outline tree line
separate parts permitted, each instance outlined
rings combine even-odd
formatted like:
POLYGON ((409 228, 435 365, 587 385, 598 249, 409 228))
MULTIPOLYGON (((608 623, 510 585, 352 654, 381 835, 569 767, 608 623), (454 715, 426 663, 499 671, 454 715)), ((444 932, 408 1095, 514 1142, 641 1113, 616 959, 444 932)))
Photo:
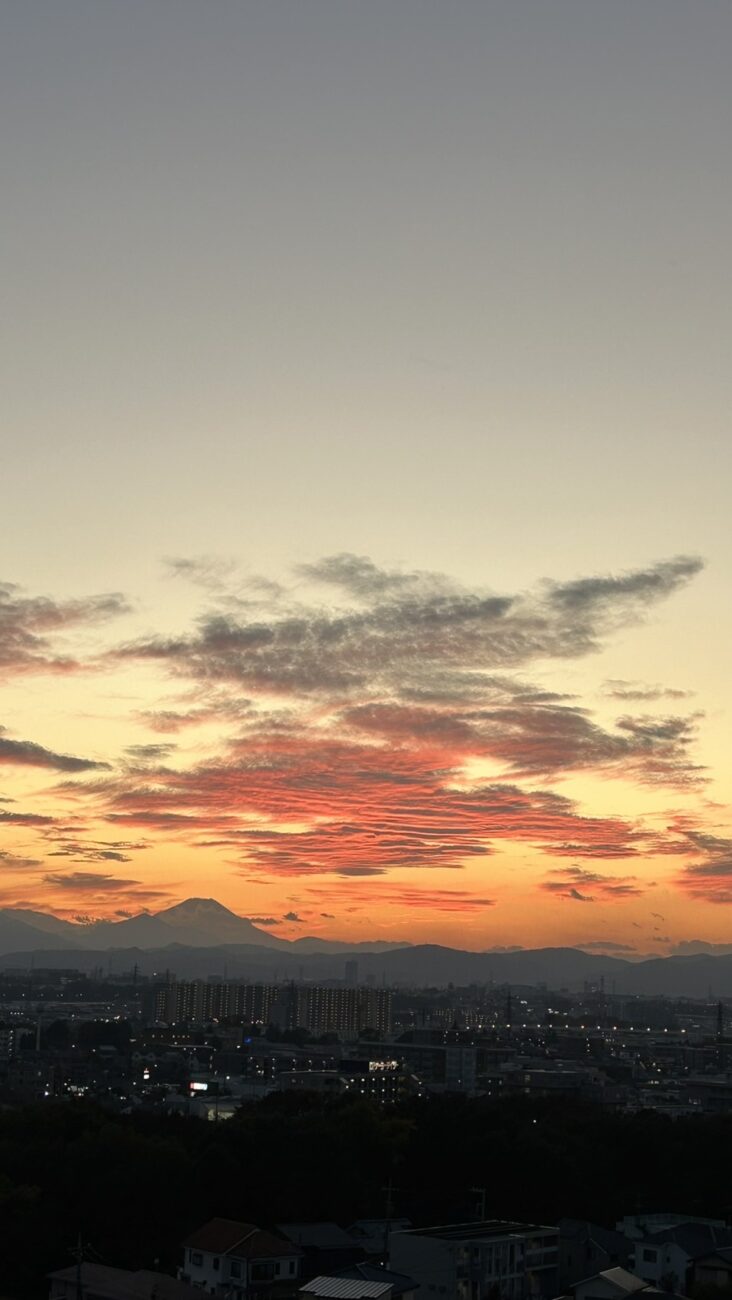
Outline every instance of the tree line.
POLYGON ((323 1099, 313 1094, 282 1094, 242 1106, 233 1118, 218 1123, 153 1113, 114 1115, 86 1101, 51 1102, 0 1112, 0 1240, 5 1241, 3 1294, 31 1300, 47 1295, 46 1273, 71 1263, 70 1251, 80 1232, 94 1259, 120 1267, 174 1269, 180 1261, 180 1241, 214 1214, 268 1226, 284 1221, 326 1219, 345 1225, 360 1217, 383 1217, 387 1182, 391 1181, 394 1212, 420 1225, 475 1218, 475 1188, 485 1188, 485 1216, 555 1224, 563 1216, 586 1218, 609 1225, 623 1215, 651 1209, 727 1218, 732 1200, 728 1172, 732 1164, 732 1116, 668 1119, 651 1111, 628 1116, 565 1100, 414 1098, 388 1109, 357 1098, 323 1099))

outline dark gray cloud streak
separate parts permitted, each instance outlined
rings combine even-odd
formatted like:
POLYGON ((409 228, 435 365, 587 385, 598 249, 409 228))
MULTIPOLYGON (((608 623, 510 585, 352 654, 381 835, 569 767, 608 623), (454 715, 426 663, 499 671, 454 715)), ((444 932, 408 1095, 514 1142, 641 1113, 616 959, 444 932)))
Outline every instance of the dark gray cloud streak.
POLYGON ((76 657, 58 647, 58 638, 77 627, 106 621, 128 611, 129 605, 121 593, 108 593, 83 599, 59 601, 46 597, 28 597, 14 584, 0 583, 0 679, 27 673, 64 673, 78 670, 82 665, 76 657))
POLYGON ((618 576, 589 577, 562 584, 551 584, 551 602, 580 616, 593 616, 597 611, 612 608, 630 613, 637 607, 667 597, 703 569, 703 562, 699 557, 679 556, 644 569, 635 570, 618 576))
POLYGON ((254 690, 299 695, 337 692, 358 692, 377 681, 400 691, 429 683, 435 674, 485 672, 518 667, 544 658, 576 658, 598 649, 604 636, 688 582, 701 568, 701 560, 683 557, 617 578, 586 579, 564 585, 548 584, 538 592, 512 596, 470 592, 445 579, 383 573, 369 562, 352 556, 337 556, 305 569, 309 574, 336 571, 347 595, 356 595, 363 603, 337 610, 295 606, 270 619, 250 620, 225 612, 203 616, 195 636, 144 639, 122 646, 115 652, 119 658, 159 659, 184 675, 212 684, 227 681, 254 690))
POLYGON ((692 897, 720 904, 732 903, 732 839, 693 829, 683 832, 690 845, 700 855, 698 860, 684 867, 679 877, 679 883, 692 897))
POLYGON ((44 747, 37 743, 25 740, 19 741, 9 739, 4 736, 4 728, 0 727, 0 765, 24 766, 42 768, 69 773, 79 773, 87 771, 102 771, 110 769, 110 764, 98 761, 55 752, 44 747))
POLYGON ((506 674, 541 660, 577 658, 597 651, 614 629, 643 618, 650 607, 688 583, 702 569, 701 559, 682 556, 625 574, 546 584, 531 592, 511 595, 469 591, 440 574, 385 571, 365 557, 341 554, 298 568, 300 578, 336 591, 347 602, 341 609, 284 602, 269 618, 252 618, 228 609, 203 615, 193 636, 145 639, 117 648, 116 657, 159 660, 175 675, 195 681, 200 695, 188 714, 171 710, 148 719, 161 730, 175 730, 220 716, 260 729, 262 720, 251 700, 265 693, 285 697, 293 704, 354 700, 340 712, 340 722, 351 730, 398 743, 452 743, 470 754, 498 759, 512 775, 538 776, 587 767, 613 767, 649 783, 693 784, 703 777, 688 755, 694 732, 693 719, 622 717, 614 731, 603 729, 572 699, 545 692, 506 674), (243 702, 222 697, 246 691, 243 702))
POLYGON ((546 892, 574 901, 587 902, 621 900, 642 894, 645 887, 640 884, 635 876, 614 877, 581 867, 577 865, 553 869, 539 887, 546 892))
POLYGON ((110 892, 129 888, 141 884, 139 880, 117 878, 109 875, 79 871, 67 874, 55 873, 49 873, 44 876, 44 882, 48 885, 70 891, 110 892))
POLYGON ((619 679, 610 679, 604 683, 604 692, 607 697, 627 702, 652 703, 664 700, 681 700, 692 697, 694 692, 658 685, 648 686, 641 683, 626 681, 619 679))

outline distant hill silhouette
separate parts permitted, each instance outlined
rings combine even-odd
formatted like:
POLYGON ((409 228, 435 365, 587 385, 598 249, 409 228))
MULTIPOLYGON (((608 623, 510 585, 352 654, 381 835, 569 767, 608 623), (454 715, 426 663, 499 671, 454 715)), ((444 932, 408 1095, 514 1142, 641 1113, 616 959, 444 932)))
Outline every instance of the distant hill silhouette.
POLYGON ((266 947, 273 950, 308 952, 379 951, 403 946, 403 941, 376 940, 358 944, 307 936, 291 941, 283 939, 254 924, 250 919, 236 914, 214 899, 191 898, 156 913, 145 912, 119 921, 72 922, 38 911, 27 909, 0 909, 0 955, 36 944, 45 949, 85 948, 97 950, 140 948, 150 950, 176 944, 195 948, 231 944, 266 947))
POLYGON ((191 899, 153 915, 145 913, 119 922, 73 923, 26 909, 0 909, 0 968, 54 967, 87 970, 98 967, 119 973, 136 965, 142 974, 168 971, 183 979, 218 975, 255 980, 343 979, 345 960, 357 960, 360 980, 406 987, 420 987, 477 984, 546 985, 548 989, 581 989, 585 981, 605 980, 605 987, 621 993, 699 997, 732 996, 732 954, 699 953, 642 960, 600 955, 573 948, 548 948, 507 951, 471 952, 435 945, 409 945, 380 940, 358 945, 309 937, 289 941, 276 937, 210 899, 191 899))

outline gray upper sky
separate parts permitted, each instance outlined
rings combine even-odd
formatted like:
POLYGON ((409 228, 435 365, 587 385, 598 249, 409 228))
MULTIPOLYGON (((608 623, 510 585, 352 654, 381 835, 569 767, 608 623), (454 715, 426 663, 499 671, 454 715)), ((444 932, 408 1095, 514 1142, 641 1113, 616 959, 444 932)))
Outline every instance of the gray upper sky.
POLYGON ((127 586, 130 570, 142 581, 164 553, 225 553, 261 568, 344 549, 505 585, 639 563, 678 551, 702 552, 711 563, 700 600, 719 602, 723 567, 729 560, 731 105, 729 71, 732 10, 727 0, 438 0, 6 0, 2 6, 4 538, 8 574, 36 587, 127 586))

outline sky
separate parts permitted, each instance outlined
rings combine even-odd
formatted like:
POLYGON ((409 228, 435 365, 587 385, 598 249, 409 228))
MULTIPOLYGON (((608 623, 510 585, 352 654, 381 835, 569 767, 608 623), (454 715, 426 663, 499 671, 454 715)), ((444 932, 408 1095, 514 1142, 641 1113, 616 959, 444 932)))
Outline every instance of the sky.
POLYGON ((598 951, 660 954, 731 940, 732 826, 729 744, 732 532, 730 528, 731 92, 728 71, 732 10, 726 0, 510 0, 63 0, 6 0, 0 7, 0 118, 2 126, 2 561, 0 577, 0 906, 41 908, 68 917, 119 917, 209 895, 283 937, 393 938, 474 948, 575 943, 598 951))

